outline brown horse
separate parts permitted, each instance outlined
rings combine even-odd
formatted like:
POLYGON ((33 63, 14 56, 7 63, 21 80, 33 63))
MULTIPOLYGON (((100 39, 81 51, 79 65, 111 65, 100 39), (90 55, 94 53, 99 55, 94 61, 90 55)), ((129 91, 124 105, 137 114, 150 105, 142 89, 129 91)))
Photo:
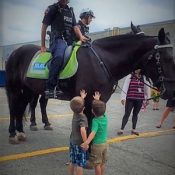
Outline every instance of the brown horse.
MULTIPOLYGON (((36 121, 35 110, 36 107, 39 99, 39 100, 40 107, 41 112, 42 116, 42 121, 44 124, 44 129, 47 130, 53 130, 53 128, 50 123, 48 119, 46 108, 47 107, 48 99, 45 99, 45 96, 41 96, 40 99, 39 98, 39 95, 40 94, 35 94, 34 98, 31 100, 30 105, 30 109, 31 113, 30 122, 31 122, 30 129, 33 131, 37 131, 38 129, 36 121)), ((137 27, 133 25, 132 21, 131 24, 131 31, 127 33, 127 35, 130 34, 138 34, 136 35, 140 34, 140 35, 145 33, 143 32, 142 32, 139 25, 137 27)), ((117 85, 117 82, 116 83, 117 85)))
MULTIPOLYGON (((85 89, 88 94, 85 101, 85 113, 88 118, 89 125, 92 120, 91 109, 91 103, 93 99, 92 95, 98 90, 101 94, 101 100, 107 102, 116 88, 116 82, 127 75, 131 72, 139 68, 143 70, 147 77, 149 77, 161 93, 161 99, 173 99, 175 96, 175 62, 173 58, 173 48, 170 42, 169 33, 165 33, 163 28, 158 32, 158 36, 125 35, 113 36, 95 40, 87 47, 80 47, 77 52, 78 68, 76 74, 68 79, 60 81, 60 86, 65 95, 59 98, 61 99, 66 100, 78 95, 81 89, 85 89)), ((39 94, 44 95, 46 81, 45 80, 29 78, 26 75, 27 70, 33 56, 41 47, 34 45, 25 45, 15 50, 8 59, 6 67, 6 89, 10 111, 9 140, 10 143, 18 143, 19 140, 26 140, 23 128, 22 120, 26 107, 34 96, 34 94, 39 94), (16 130, 20 133, 17 138, 16 134, 16 130)))

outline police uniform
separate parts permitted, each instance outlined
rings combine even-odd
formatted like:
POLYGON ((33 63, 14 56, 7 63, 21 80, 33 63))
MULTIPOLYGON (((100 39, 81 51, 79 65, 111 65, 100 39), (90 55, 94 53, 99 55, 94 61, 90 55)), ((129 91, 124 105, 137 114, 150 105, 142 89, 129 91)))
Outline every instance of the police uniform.
POLYGON ((54 42, 50 45, 50 52, 52 53, 52 57, 51 66, 50 68, 48 80, 47 79, 46 85, 47 89, 51 90, 55 90, 54 89, 57 83, 57 78, 61 69, 63 62, 64 56, 64 52, 67 46, 67 45, 71 45, 73 41, 72 40, 73 27, 76 26, 76 21, 75 16, 72 9, 67 6, 63 8, 63 7, 59 2, 50 6, 46 9, 44 18, 43 19, 42 23, 48 26, 51 26, 51 33, 55 32, 55 38, 54 42))
MULTIPOLYGON (((87 37, 87 35, 89 32, 89 27, 85 25, 80 21, 82 20, 79 20, 77 24, 77 25, 79 28, 83 36, 87 37)), ((76 42, 80 40, 78 38, 74 33, 75 40, 76 42)))

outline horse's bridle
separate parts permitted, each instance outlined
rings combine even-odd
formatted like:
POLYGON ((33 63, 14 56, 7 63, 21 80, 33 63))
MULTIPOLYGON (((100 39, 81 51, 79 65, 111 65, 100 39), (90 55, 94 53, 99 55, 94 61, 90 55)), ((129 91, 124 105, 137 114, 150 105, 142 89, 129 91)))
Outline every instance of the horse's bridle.
MULTIPOLYGON (((161 83, 161 94, 159 96, 161 97, 166 90, 165 87, 164 82, 169 81, 175 81, 175 79, 167 78, 164 77, 162 73, 163 73, 162 70, 160 62, 160 56, 159 49, 168 48, 174 47, 173 46, 172 44, 167 44, 165 45, 155 45, 154 48, 154 53, 148 56, 148 58, 144 65, 144 67, 146 67, 148 63, 152 60, 153 56, 155 56, 157 68, 157 70, 159 77, 157 81, 153 83, 153 87, 149 86, 150 85, 147 85, 153 89, 155 89, 154 86, 155 88, 157 84, 160 83, 161 83)), ((148 77, 147 74, 146 76, 148 77)), ((145 73, 146 75, 146 72, 145 73)))

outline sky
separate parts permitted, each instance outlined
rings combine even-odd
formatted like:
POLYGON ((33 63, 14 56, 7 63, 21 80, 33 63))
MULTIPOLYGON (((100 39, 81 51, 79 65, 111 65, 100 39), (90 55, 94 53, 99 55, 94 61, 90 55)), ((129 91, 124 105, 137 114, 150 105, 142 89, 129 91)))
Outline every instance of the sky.
MULTIPOLYGON (((134 25, 139 25, 170 20, 175 19, 175 0, 70 0, 69 6, 73 7, 77 22, 79 19, 79 15, 82 9, 86 8, 90 8, 94 13, 95 17, 89 26, 90 28, 90 33, 104 31, 104 29, 116 27, 122 28, 125 27, 129 27, 132 20, 134 25)), ((44 14, 44 12, 48 6, 58 1, 56 0, 0 0, 0 46, 5 45, 15 44, 36 41, 40 40, 42 21, 44 14)))

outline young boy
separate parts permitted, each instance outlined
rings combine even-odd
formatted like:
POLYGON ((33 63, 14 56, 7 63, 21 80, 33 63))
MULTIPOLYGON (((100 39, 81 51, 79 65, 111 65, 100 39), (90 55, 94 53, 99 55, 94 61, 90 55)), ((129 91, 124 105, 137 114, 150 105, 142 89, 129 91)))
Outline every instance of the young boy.
POLYGON ((82 144, 81 145, 82 148, 86 150, 88 147, 89 143, 92 141, 90 157, 88 163, 91 165, 95 166, 95 174, 98 175, 102 175, 104 174, 105 166, 106 161, 107 163, 108 153, 107 132, 108 130, 108 118, 106 114, 105 113, 106 109, 106 105, 103 101, 99 100, 101 95, 99 92, 95 92, 94 99, 92 103, 92 112, 95 116, 92 121, 92 127, 91 132, 87 140, 82 144))
POLYGON ((84 98, 86 97, 87 93, 85 93, 85 90, 81 90, 80 93, 81 97, 77 96, 73 98, 70 102, 70 107, 74 113, 73 115, 72 122, 72 131, 70 137, 70 156, 69 173, 70 175, 74 175, 74 167, 77 166, 77 175, 83 175, 83 168, 86 164, 86 151, 81 148, 80 146, 87 138, 86 128, 88 127, 88 123, 87 118, 83 113, 84 109, 84 98))

